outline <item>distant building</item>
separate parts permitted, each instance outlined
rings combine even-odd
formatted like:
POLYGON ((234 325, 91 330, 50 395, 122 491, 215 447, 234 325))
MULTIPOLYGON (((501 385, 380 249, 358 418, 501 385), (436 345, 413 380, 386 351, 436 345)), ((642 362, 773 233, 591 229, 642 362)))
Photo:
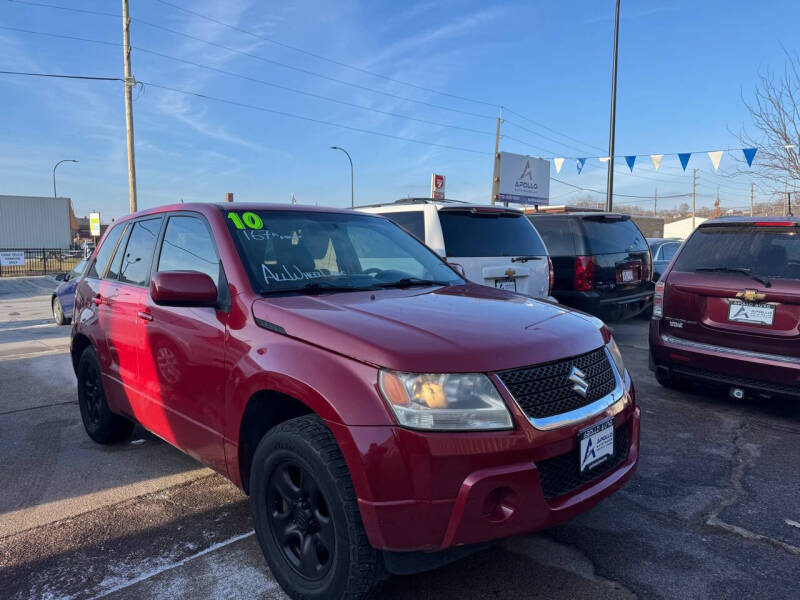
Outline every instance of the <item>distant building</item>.
MULTIPOLYGON (((664 237, 670 238, 687 239, 693 230, 692 225, 692 217, 688 217, 680 220, 665 224, 664 227, 664 237)), ((695 217, 695 225, 697 226, 709 219, 701 217, 695 217)))
POLYGON ((65 198, 0 195, 0 248, 9 249, 38 248, 69 248, 72 240, 71 221, 73 219, 70 198, 65 198))

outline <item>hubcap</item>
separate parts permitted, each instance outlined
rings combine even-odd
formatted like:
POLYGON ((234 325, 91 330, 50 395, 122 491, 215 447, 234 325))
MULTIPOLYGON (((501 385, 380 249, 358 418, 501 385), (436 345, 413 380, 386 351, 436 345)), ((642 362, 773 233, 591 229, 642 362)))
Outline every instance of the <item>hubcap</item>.
POLYGON ((284 461, 276 467, 270 478, 267 493, 267 511, 270 528, 277 545, 284 557, 294 570, 307 579, 318 580, 327 574, 333 562, 335 546, 334 526, 327 503, 316 481, 306 469, 295 461, 284 461))
POLYGON ((90 420, 94 423, 98 423, 100 419, 102 404, 102 392, 99 373, 95 367, 91 366, 87 371, 84 381, 84 395, 86 403, 86 407, 90 420))
POLYGON ((59 301, 57 299, 53 304, 54 316, 55 314, 56 320, 60 321, 61 320, 62 312, 61 306, 59 301))

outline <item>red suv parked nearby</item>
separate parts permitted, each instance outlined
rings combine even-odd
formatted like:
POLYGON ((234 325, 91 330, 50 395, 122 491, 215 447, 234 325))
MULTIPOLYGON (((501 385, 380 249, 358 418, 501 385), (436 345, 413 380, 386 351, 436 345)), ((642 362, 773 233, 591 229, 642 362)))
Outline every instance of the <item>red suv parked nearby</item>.
POLYGON ((78 286, 71 353, 77 377, 81 415, 89 437, 103 444, 125 439, 136 422, 225 475, 251 496, 256 535, 275 578, 293 598, 363 598, 388 574, 422 571, 465 553, 463 546, 548 527, 586 510, 620 487, 632 475, 638 459, 640 412, 635 403, 634 388, 609 331, 595 318, 509 292, 469 283, 418 240, 385 218, 361 213, 291 206, 182 204, 145 211, 118 220, 106 234, 78 286))
POLYGON ((662 385, 681 388, 696 380, 724 386, 738 399, 748 395, 800 397, 800 218, 728 217, 705 222, 692 234, 662 276, 657 285, 650 331, 651 367, 662 385))

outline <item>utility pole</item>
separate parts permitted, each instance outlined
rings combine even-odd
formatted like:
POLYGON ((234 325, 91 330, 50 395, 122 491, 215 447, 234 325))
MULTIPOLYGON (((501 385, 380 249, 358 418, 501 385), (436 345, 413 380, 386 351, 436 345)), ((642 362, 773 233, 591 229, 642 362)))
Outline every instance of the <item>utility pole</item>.
POLYGON ((129 180, 129 206, 131 214, 137 211, 137 198, 135 164, 132 95, 132 88, 136 82, 132 75, 130 56, 131 52, 130 37, 130 21, 128 5, 128 0, 122 0, 123 40, 125 87, 125 98, 127 145, 129 180))
POLYGON ((618 39, 620 0, 616 0, 616 9, 613 52, 612 88, 610 126, 609 143, 609 151, 606 210, 611 211, 613 207, 613 182, 615 131, 616 96, 617 74, 618 39))
POLYGON ((788 181, 789 180, 785 179, 785 188, 784 195, 785 201, 784 212, 784 216, 788 216, 788 181))
POLYGON ((657 188, 655 188, 654 199, 654 210, 653 215, 656 216, 657 216, 657 188))
POLYGON ((697 168, 693 169, 692 190, 692 231, 694 231, 696 226, 696 182, 697 168))
POLYGON ((497 117, 496 134, 494 156, 494 165, 491 196, 491 204, 494 205, 499 196, 500 174, 500 157, 499 150, 500 128, 502 120, 502 117, 497 117))
POLYGON ((750 197, 750 217, 754 216, 754 183, 751 182, 750 197))

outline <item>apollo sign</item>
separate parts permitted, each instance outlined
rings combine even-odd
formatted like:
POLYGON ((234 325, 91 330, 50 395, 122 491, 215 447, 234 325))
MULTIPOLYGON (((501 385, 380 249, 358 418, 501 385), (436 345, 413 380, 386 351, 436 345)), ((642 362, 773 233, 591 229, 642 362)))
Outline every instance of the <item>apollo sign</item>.
POLYGON ((498 199, 503 202, 510 202, 524 204, 549 205, 550 162, 546 160, 523 155, 500 152, 500 177, 498 199))

